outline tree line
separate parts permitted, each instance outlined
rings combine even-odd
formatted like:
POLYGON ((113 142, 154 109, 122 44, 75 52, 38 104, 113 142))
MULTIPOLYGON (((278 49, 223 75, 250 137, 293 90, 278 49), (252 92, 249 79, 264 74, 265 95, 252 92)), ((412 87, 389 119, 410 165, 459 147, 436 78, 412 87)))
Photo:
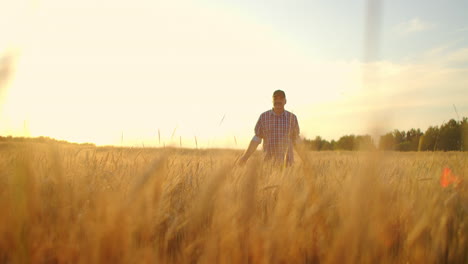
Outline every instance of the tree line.
POLYGON ((74 143, 63 140, 58 140, 53 138, 41 136, 32 138, 33 137, 22 137, 4 136, 0 136, 0 143, 5 142, 16 142, 37 143, 45 143, 66 144, 72 145, 89 146, 95 146, 95 144, 91 143, 74 143))
POLYGON ((304 139, 305 144, 307 145, 308 149, 320 151, 327 150, 383 150, 406 151, 468 151, 468 118, 464 116, 461 122, 453 119, 439 126, 431 126, 423 133, 419 128, 406 131, 396 129, 381 136, 377 142, 369 135, 347 135, 343 136, 337 141, 334 140, 328 141, 318 136, 314 139, 304 139))
MULTIPOLYGON (((331 150, 383 150, 406 151, 468 151, 468 118, 464 117, 460 122, 453 119, 439 126, 430 126, 424 133, 419 129, 412 129, 405 131, 396 129, 381 136, 377 142, 369 135, 347 135, 343 136, 337 140, 328 141, 318 136, 314 139, 303 139, 308 149, 320 151, 331 150)), ((0 142, 24 142, 47 143, 61 143, 88 146, 96 146, 91 143, 72 143, 47 137, 30 138, 24 137, 0 136, 0 142)))

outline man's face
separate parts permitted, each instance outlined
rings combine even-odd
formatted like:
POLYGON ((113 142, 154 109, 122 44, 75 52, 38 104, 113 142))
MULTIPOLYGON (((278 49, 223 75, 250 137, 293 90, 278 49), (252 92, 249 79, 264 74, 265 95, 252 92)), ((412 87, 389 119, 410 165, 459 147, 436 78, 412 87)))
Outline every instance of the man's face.
POLYGON ((273 99, 273 105, 275 109, 280 110, 284 109, 284 105, 286 104, 286 98, 282 96, 274 96, 273 99))

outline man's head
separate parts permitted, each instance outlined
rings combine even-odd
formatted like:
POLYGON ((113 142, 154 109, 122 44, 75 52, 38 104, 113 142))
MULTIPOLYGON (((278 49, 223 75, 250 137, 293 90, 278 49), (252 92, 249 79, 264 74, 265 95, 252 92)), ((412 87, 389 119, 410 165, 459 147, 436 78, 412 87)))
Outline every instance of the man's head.
POLYGON ((276 90, 273 94, 273 102, 274 110, 278 111, 282 111, 284 110, 284 106, 286 103, 286 97, 284 91, 280 90, 276 90))

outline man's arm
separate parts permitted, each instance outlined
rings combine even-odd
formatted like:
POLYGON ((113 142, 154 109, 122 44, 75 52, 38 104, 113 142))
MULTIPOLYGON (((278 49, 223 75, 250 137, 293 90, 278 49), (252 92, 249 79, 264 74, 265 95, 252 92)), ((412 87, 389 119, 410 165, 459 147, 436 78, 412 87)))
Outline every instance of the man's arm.
POLYGON ((307 149, 303 141, 300 136, 300 130, 297 118, 294 114, 293 133, 293 146, 295 151, 297 152, 301 159, 303 163, 307 163, 308 162, 307 157, 307 149))
POLYGON ((247 149, 241 157, 237 160, 237 164, 242 165, 244 165, 252 154, 254 153, 258 146, 262 141, 262 139, 264 136, 264 128, 262 120, 263 115, 265 114, 261 114, 256 124, 254 131, 255 131, 255 135, 250 142, 248 147, 247 149))
POLYGON ((239 158, 238 163, 238 164, 242 165, 246 163, 246 162, 249 158, 255 151, 260 143, 261 143, 261 139, 256 136, 253 136, 255 137, 251 140, 247 149, 241 157, 239 158))

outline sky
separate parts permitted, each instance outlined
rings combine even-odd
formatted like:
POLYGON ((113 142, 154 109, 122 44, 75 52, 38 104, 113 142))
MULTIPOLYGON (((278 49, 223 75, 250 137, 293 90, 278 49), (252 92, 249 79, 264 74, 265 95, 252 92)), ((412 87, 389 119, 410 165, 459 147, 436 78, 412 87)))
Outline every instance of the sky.
POLYGON ((423 132, 430 126, 468 115, 468 17, 463 12, 468 9, 468 1, 399 1, 340 1, 336 0, 320 1, 174 0, 170 1, 128 0, 24 0, 14 1, 0 0, 0 73, 5 75, 6 61, 13 61, 6 86, 4 81, 0 91, 0 135, 45 136, 76 142, 90 142, 98 145, 212 147, 245 148, 252 137, 255 124, 262 112, 272 109, 271 96, 275 89, 285 90, 287 98, 286 109, 297 115, 302 137, 332 140, 348 134, 383 134, 394 129, 405 130, 419 127, 423 132))

